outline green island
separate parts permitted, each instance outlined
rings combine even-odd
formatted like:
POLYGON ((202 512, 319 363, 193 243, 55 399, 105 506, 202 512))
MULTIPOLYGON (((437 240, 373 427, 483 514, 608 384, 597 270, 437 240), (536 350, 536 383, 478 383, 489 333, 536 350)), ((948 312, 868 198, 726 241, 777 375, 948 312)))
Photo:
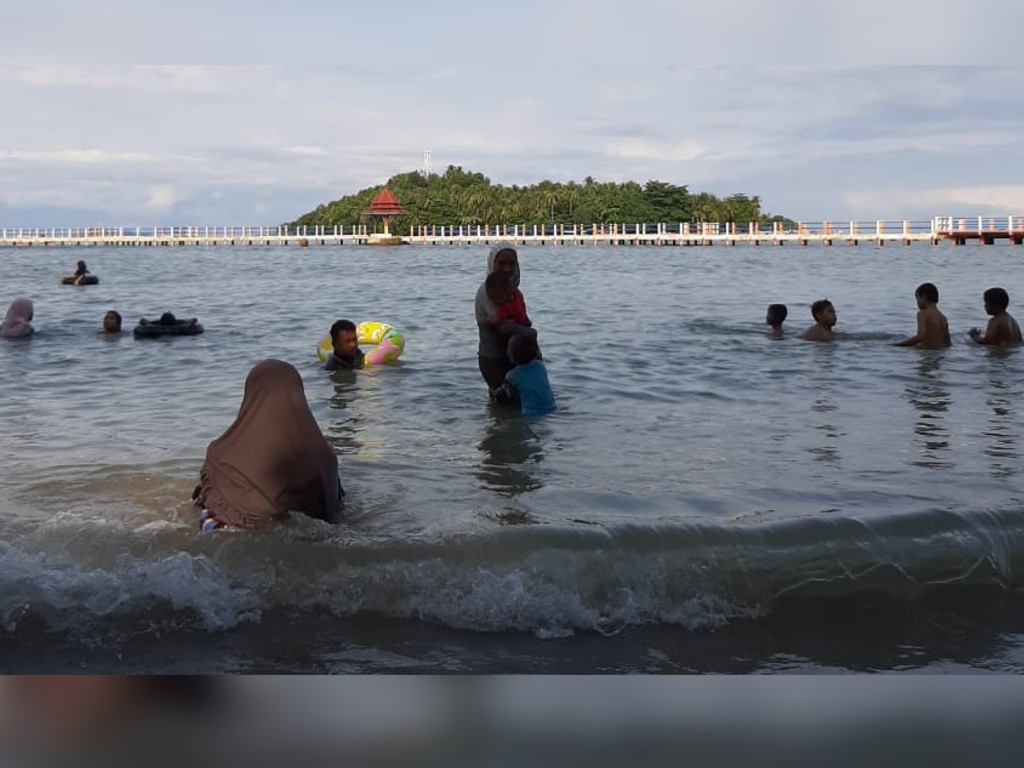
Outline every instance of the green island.
POLYGON ((581 182, 570 181, 563 183, 545 180, 529 186, 493 184, 485 175, 450 165, 443 173, 425 175, 418 171, 394 175, 383 185, 374 186, 324 204, 288 223, 288 227, 370 224, 372 219, 364 214, 382 188, 388 188, 410 214, 393 217, 392 231, 405 231, 418 226, 484 225, 493 224, 610 224, 624 222, 730 222, 745 229, 750 221, 762 225, 782 222, 785 228, 796 227, 794 220, 761 212, 760 197, 737 193, 723 199, 706 192, 691 194, 686 186, 651 180, 642 185, 636 182, 599 182, 588 176, 581 182))

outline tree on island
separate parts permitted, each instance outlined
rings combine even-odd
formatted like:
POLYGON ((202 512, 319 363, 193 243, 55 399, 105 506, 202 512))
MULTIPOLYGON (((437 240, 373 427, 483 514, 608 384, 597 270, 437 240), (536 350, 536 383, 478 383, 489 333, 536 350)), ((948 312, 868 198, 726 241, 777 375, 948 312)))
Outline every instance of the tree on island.
POLYGON ((386 186, 410 213, 394 217, 394 231, 406 231, 418 226, 516 225, 545 224, 568 225, 672 222, 706 222, 735 223, 738 229, 746 229, 750 221, 762 224, 781 221, 786 228, 797 226, 792 220, 762 212, 760 197, 738 193, 722 199, 708 193, 691 194, 685 186, 650 179, 643 186, 637 182, 599 182, 589 175, 580 183, 573 181, 562 183, 545 180, 530 186, 492 184, 482 173, 464 171, 460 166, 450 166, 441 174, 425 175, 416 171, 395 175, 382 185, 375 186, 324 204, 288 223, 289 227, 306 226, 364 225, 370 222, 365 213, 378 193, 386 186))

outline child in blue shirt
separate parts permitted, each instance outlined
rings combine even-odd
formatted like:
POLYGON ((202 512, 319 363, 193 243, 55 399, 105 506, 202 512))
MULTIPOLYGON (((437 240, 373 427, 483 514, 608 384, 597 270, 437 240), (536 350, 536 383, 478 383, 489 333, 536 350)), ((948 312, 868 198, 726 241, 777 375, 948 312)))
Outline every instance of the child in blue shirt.
POLYGON ((544 364, 538 357, 539 351, 536 336, 519 332, 511 337, 508 344, 508 356, 515 367, 507 373, 504 383, 498 388, 492 391, 492 395, 497 402, 512 405, 517 405, 523 415, 540 415, 550 413, 557 409, 544 364))

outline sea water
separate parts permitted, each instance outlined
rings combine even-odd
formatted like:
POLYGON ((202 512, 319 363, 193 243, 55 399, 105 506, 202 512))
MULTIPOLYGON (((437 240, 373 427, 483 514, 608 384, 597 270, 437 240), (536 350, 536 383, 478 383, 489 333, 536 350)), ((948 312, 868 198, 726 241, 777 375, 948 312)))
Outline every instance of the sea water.
POLYGON ((965 331, 986 323, 981 292, 995 284, 1010 291, 1012 313, 1024 294, 1017 247, 861 245, 667 247, 522 246, 522 286, 560 410, 529 420, 492 407, 477 368, 473 298, 486 272, 486 246, 26 248, 0 250, 0 300, 33 299, 37 334, 26 340, 0 339, 0 620, 3 671, 198 672, 622 672, 1024 669, 1022 426, 1024 349, 993 350, 970 343, 965 331), (288 360, 302 373, 310 407, 338 458, 347 496, 346 519, 336 527, 297 516, 269 533, 199 533, 190 497, 208 444, 234 420, 249 368, 268 356, 288 360), (390 322, 407 338, 400 364, 351 373, 322 371, 314 351, 334 319, 390 322), (914 288, 926 279, 937 284, 954 345, 939 351, 891 346, 915 331, 914 288), (168 310, 204 323, 200 336, 134 340, 132 325, 168 310), (837 341, 803 342, 811 302, 821 297, 837 306, 837 341), (774 301, 789 305, 786 339, 770 340, 763 315, 774 301), (85 288, 58 284, 81 257, 101 282, 85 288), (126 332, 114 337, 97 332, 108 308, 122 313, 126 332))

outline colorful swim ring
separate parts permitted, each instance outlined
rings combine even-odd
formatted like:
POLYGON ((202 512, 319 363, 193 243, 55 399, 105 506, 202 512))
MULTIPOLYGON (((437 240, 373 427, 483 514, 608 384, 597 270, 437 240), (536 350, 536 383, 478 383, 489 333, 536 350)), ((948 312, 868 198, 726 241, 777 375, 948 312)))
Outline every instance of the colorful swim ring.
MULTIPOLYGON (((356 329, 357 341, 360 346, 372 346, 373 348, 365 351, 365 364, 378 364, 394 362, 398 359, 404 350, 404 338, 398 330, 389 324, 375 321, 366 321, 358 324, 356 329)), ((328 335, 319 344, 317 348, 318 359, 324 363, 333 352, 333 341, 328 335)))

